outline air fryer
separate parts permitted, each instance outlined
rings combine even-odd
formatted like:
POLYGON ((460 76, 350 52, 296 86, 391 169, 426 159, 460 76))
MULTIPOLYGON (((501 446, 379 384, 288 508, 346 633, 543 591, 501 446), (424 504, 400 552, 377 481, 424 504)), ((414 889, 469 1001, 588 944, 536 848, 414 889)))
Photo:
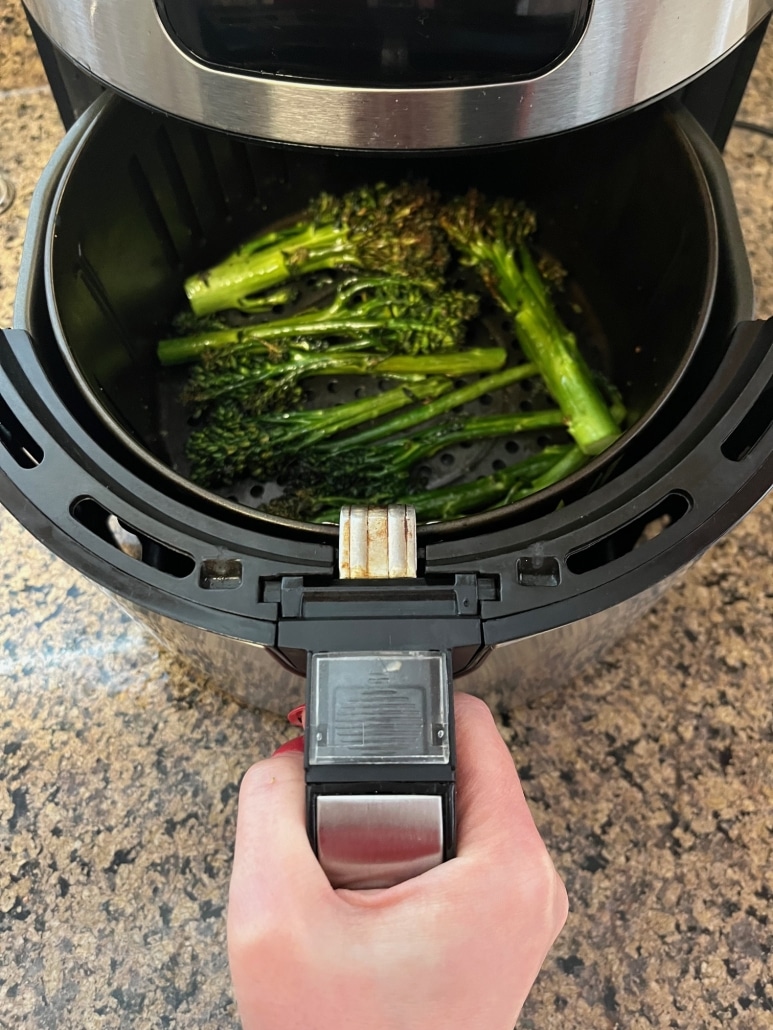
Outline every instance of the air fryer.
MULTIPOLYGON (((634 15, 627 4, 615 15, 609 2, 558 4, 564 21, 539 26, 541 4, 521 4, 528 62, 502 47, 512 77, 481 108, 480 132, 468 113, 486 64, 474 47, 459 52, 444 118, 419 123, 410 116, 441 109, 441 58, 406 44, 393 61, 363 38, 362 61, 336 76, 336 55, 314 49, 300 3, 282 6, 289 39, 281 69, 260 63, 260 20, 274 9, 245 4, 252 21, 239 37, 221 3, 190 5, 137 3, 137 25, 151 25, 154 46, 172 46, 197 68, 196 90, 186 100, 136 76, 131 33, 120 43, 99 34, 125 7, 103 4, 89 34, 77 36, 78 4, 65 26, 58 4, 30 3, 44 53, 44 33, 92 71, 141 104, 106 91, 72 127, 40 182, 31 214, 15 317, 0 356, 0 496, 8 508, 55 552, 102 585, 167 643, 181 650, 229 689, 283 713, 305 698, 310 716, 306 755, 310 836, 319 847, 319 815, 366 795, 411 824, 405 798, 415 798, 425 844, 395 869, 356 867, 334 849, 322 856, 332 877, 361 886, 393 881, 453 854, 453 681, 463 678, 466 689, 506 688, 522 697, 573 672, 625 631, 685 569, 756 504, 773 483, 773 323, 754 323, 748 264, 721 156, 703 126, 721 143, 760 36, 709 69, 770 7, 728 2, 722 33, 708 33, 712 12, 673 0, 696 28, 686 68, 673 53, 630 86, 621 66, 617 82, 582 93, 559 116, 550 105, 550 82, 570 81, 583 56, 602 52, 634 15), (576 476, 528 500, 489 514, 419 527, 411 576, 349 579, 338 527, 289 522, 258 511, 260 485, 248 480, 219 495, 191 484, 182 446, 188 428, 177 377, 155 365, 154 339, 179 306, 183 276, 215 259, 247 232, 300 210, 316 191, 402 177, 410 171, 448 193, 470 186, 525 198, 538 210, 541 245, 567 264, 582 312, 577 327, 624 395, 631 417, 621 440, 576 476), (321 113, 337 88, 342 102, 343 148, 276 147, 275 142, 314 143, 314 116, 301 121, 276 96, 318 97, 321 113), (264 101, 250 126, 236 99, 251 89, 264 101), (374 112, 370 136, 350 113, 355 102, 374 112), (480 153, 477 144, 505 140, 519 144, 480 153), (217 110, 241 111, 241 122, 215 119, 217 110), (655 98, 659 85, 671 95, 638 111, 630 109, 655 98), (387 95, 401 114, 378 113, 387 95), (124 45, 124 60, 109 62, 112 47, 124 45), (387 711, 408 731, 391 732, 387 711), (438 146, 466 153, 434 155, 438 146)), ((473 477, 509 458, 506 441, 429 469, 436 483, 449 474, 473 477)), ((83 73, 49 49, 63 109, 83 90, 83 73)), ((653 38, 637 36, 641 61, 666 24, 663 5, 643 6, 637 26, 650 22, 653 38)), ((438 41, 455 39, 457 4, 438 5, 438 41)), ((507 344, 518 357, 502 323, 477 330, 507 344)), ((493 25, 498 4, 482 5, 481 24, 493 25)), ((514 391, 503 402, 515 406, 534 400, 514 391)))

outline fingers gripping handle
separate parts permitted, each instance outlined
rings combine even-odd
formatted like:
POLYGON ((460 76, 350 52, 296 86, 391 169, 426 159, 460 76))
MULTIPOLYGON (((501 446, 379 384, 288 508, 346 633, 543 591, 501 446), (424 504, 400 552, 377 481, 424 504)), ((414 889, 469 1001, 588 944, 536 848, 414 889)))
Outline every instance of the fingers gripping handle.
MULTIPOLYGON (((450 654, 438 651, 357 651, 358 639, 354 622, 351 651, 313 654, 310 658, 307 691, 305 750, 308 831, 318 857, 334 887, 360 888, 391 886, 421 873, 453 855, 455 844, 454 797, 454 745, 450 654)), ((349 508, 341 513, 341 578, 411 578, 416 574, 415 512, 397 505, 388 509, 349 508)))

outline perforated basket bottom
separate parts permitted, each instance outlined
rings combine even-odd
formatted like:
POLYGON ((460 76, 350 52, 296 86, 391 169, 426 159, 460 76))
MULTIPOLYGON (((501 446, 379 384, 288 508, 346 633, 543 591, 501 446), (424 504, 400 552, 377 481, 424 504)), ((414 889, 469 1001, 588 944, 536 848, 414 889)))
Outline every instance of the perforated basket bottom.
MULTIPOLYGON (((449 446, 413 470, 413 488, 417 492, 456 483, 469 482, 536 454, 548 445, 569 442, 567 431, 559 428, 449 446)), ((189 371, 183 366, 163 370, 158 380, 157 411, 161 438, 166 444, 170 468, 190 479, 190 464, 185 453, 190 432, 201 424, 180 400, 189 371)), ((374 376, 313 377, 303 381, 305 402, 307 408, 326 408, 394 388, 400 381, 374 376)), ((560 303, 563 317, 577 335, 590 366, 608 375, 608 342, 588 304, 575 285, 569 283, 560 303)), ((473 415, 524 412, 555 407, 539 377, 514 384, 459 408, 460 412, 473 415)), ((481 312, 468 328, 467 345, 476 347, 501 346, 509 353, 508 367, 526 361, 513 334, 512 323, 492 299, 482 294, 481 312)), ((283 493, 281 484, 245 478, 213 491, 224 498, 256 510, 283 493)), ((299 284, 299 296, 293 303, 274 310, 272 317, 286 316, 307 307, 319 305, 331 294, 336 276, 313 276, 299 284)), ((471 272, 460 268, 453 278, 456 288, 482 289, 471 272)), ((246 320, 236 313, 228 317, 236 325, 246 320)), ((474 376, 456 380, 459 386, 473 381, 474 376)))

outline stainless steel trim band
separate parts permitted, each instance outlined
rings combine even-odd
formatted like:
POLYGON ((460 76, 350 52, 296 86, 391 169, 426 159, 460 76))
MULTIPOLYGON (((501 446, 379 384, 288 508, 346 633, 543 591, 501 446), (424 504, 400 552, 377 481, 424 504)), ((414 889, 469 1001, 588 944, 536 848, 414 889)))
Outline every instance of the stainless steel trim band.
POLYGON ((162 25, 153 0, 25 0, 31 15, 53 42, 85 70, 129 96, 174 115, 245 136, 326 147, 384 150, 421 150, 493 145, 561 132, 608 117, 667 92, 692 77, 727 53, 773 8, 773 0, 595 0, 585 34, 574 51, 555 69, 530 81, 470 87, 405 90, 339 87, 238 75, 206 67, 178 48, 162 25))

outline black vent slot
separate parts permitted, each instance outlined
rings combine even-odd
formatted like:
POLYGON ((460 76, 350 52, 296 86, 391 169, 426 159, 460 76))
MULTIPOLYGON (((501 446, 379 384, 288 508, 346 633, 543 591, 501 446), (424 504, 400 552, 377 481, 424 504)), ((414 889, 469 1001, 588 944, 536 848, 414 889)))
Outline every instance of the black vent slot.
POLYGON ((120 520, 93 498, 83 496, 72 503, 70 513, 79 524, 124 554, 150 567, 179 579, 188 577, 195 570, 195 562, 192 556, 145 535, 134 527, 120 520))
POLYGON ((738 462, 748 456, 773 423, 773 379, 771 379, 755 403, 736 428, 724 442, 721 447, 722 454, 731 461, 738 462))
POLYGON ((692 499, 682 492, 673 492, 638 517, 590 544, 571 553, 567 559, 567 567, 574 575, 581 575, 601 568, 631 552, 637 547, 654 539, 688 513, 692 506, 692 499))
POLYGON ((27 469, 35 468, 40 465, 44 457, 44 453, 42 449, 19 421, 4 399, 0 395, 0 442, 20 467, 27 469))

